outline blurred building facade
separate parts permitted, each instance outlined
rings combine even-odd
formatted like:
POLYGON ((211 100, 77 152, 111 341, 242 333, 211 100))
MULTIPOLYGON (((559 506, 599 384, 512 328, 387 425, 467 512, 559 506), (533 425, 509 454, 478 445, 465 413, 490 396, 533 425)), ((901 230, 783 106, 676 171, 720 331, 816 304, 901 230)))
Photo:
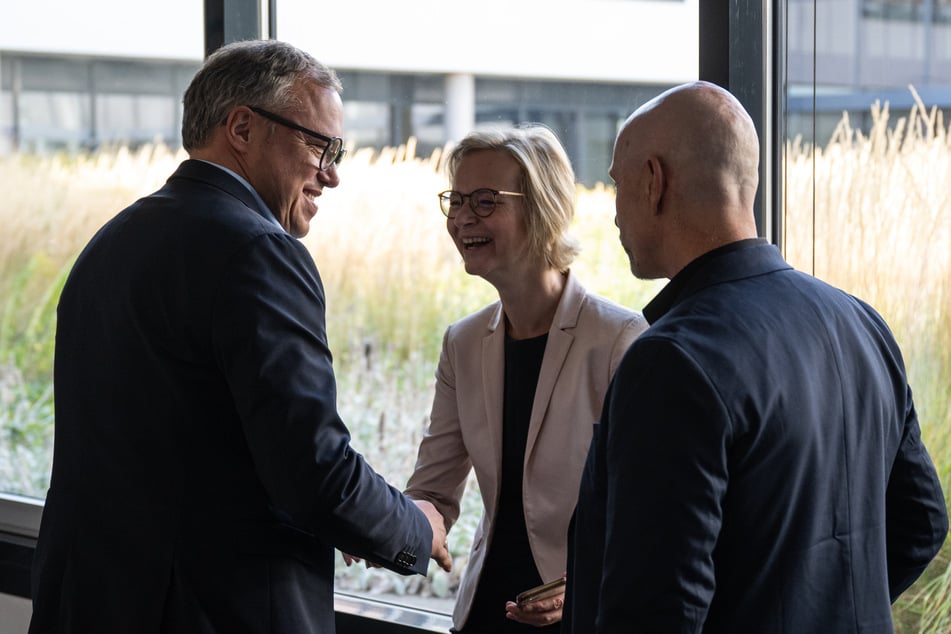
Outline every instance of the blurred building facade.
MULTIPOLYGON (((665 87, 697 77, 697 0, 486 1, 475 3, 411 0, 400 3, 354 0, 328 8, 321 3, 279 0, 276 13, 277 37, 300 46, 339 71, 344 85, 347 144, 354 147, 399 145, 414 137, 418 154, 424 155, 478 126, 537 121, 555 128, 570 152, 581 181, 605 180, 615 131, 631 109, 665 87), (652 60, 650 50, 679 39, 684 43, 675 53, 652 60)), ((151 6, 107 0, 87 0, 82 11, 62 0, 38 0, 0 9, 0 55, 0 153, 91 150, 109 144, 138 145, 155 141, 180 146, 181 96, 203 56, 201 3, 196 0, 171 0, 151 6)))
POLYGON ((951 109, 951 0, 786 0, 787 60, 787 134, 791 139, 798 135, 807 141, 817 140, 821 144, 827 140, 846 111, 854 127, 866 129, 870 122, 869 108, 873 102, 888 103, 893 113, 904 114, 915 104, 913 89, 927 106, 939 106, 947 114, 951 109))
MULTIPOLYGON (((352 147, 384 147, 416 140, 418 154, 425 155, 477 127, 537 120, 555 129, 567 147, 581 182, 605 180, 616 130, 632 109, 668 86, 697 78, 698 0, 487 0, 477 3, 412 0, 396 3, 373 0, 351 0, 328 7, 325 3, 279 0, 274 20, 277 36, 300 46, 339 71, 344 82, 347 143, 352 147)), ((203 56, 201 0, 176 0, 147 4, 110 0, 37 0, 0 7, 0 153, 91 150, 109 144, 138 145, 159 140, 175 148, 180 145, 181 96, 203 56)), ((893 111, 912 106, 908 77, 927 104, 951 108, 951 0, 788 0, 776 2, 787 34, 785 111, 788 136, 824 143, 846 109, 860 127, 875 99, 890 101, 893 111)))

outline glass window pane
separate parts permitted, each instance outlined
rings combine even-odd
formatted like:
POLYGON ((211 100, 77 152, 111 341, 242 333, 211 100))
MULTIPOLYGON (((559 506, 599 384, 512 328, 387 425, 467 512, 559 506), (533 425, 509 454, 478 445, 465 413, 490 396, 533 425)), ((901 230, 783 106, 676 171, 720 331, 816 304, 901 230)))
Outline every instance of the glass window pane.
MULTIPOLYGON (((438 12, 412 10, 412 5, 358 1, 338 5, 335 16, 342 25, 359 24, 359 38, 341 37, 329 49, 310 27, 319 16, 319 6, 306 3, 283 6, 279 13, 279 33, 302 45, 314 40, 313 54, 339 69, 343 81, 347 143, 358 150, 341 171, 344 184, 321 198, 325 203, 307 239, 323 276, 329 301, 328 325, 340 374, 339 398, 344 417, 354 430, 354 444, 399 487, 410 475, 432 403, 434 371, 445 326, 498 297, 484 280, 466 275, 446 232, 435 194, 450 187, 439 168, 440 149, 473 129, 540 121, 552 128, 569 151, 580 187, 577 232, 584 249, 574 267, 587 286, 622 303, 640 308, 656 287, 634 281, 617 239, 611 190, 604 188, 616 133, 629 112, 670 85, 697 78, 697 2, 590 3, 580 13, 578 2, 551 2, 543 17, 531 12, 532 3, 517 1, 509 4, 505 24, 531 24, 533 28, 510 31, 526 54, 513 56, 511 46, 466 45, 473 32, 445 27, 468 23, 485 8, 473 2, 442 3, 438 12), (408 143, 417 161, 404 161, 388 147, 408 143), (398 170, 382 170, 371 148, 398 170), (464 126, 452 127, 459 116, 469 117, 464 126), (376 18, 371 24, 361 17, 372 10, 376 18)), ((400 601, 436 600, 440 610, 449 611, 482 510, 477 484, 472 477, 449 542, 461 565, 451 576, 436 572, 421 586, 408 591, 394 575, 338 565, 337 587, 357 592, 408 593, 400 601)), ((493 27, 504 41, 505 25, 493 27)))
MULTIPOLYGON (((948 73, 951 27, 940 14, 947 2, 823 0, 789 2, 786 123, 784 248, 790 263, 867 300, 885 316, 902 348, 925 441, 937 465, 951 462, 951 392, 951 303, 951 218, 949 214, 951 149, 947 142, 951 109, 951 77, 948 73)), ((897 631, 938 631, 947 625, 947 606, 934 598, 947 592, 949 549, 948 544, 924 575, 893 607, 897 631)), ((948 470, 943 470, 945 493, 949 494, 948 470)))
MULTIPOLYGON (((489 284, 465 274, 445 227, 435 194, 447 187, 439 162, 443 149, 470 129, 542 121, 556 132, 572 157, 579 186, 577 233, 585 251, 574 267, 590 289, 639 309, 657 286, 634 281, 617 240, 611 190, 604 185, 618 126, 634 108, 665 88, 697 77, 698 1, 591 3, 579 14, 577 2, 552 2, 541 16, 530 3, 512 2, 506 24, 534 24, 533 29, 512 29, 526 55, 512 55, 512 47, 460 47, 448 24, 464 24, 485 8, 477 1, 445 3, 421 22, 432 3, 347 2, 335 7, 335 29, 314 30, 315 2, 280 1, 277 33, 339 70, 344 84, 346 142, 351 153, 339 169, 345 185, 326 194, 324 207, 306 241, 320 267, 329 300, 328 328, 338 374, 340 410, 358 447, 384 476, 400 487, 410 474, 432 401, 432 383, 441 337, 448 324, 497 298, 489 284), (448 79, 460 74, 473 90, 468 96, 448 79)), ((150 27, 123 41, 129 6, 113 0, 89 0, 78 15, 64 8, 72 31, 85 34, 107 31, 100 42, 37 30, 37 42, 29 46, 0 28, 0 177, 15 192, 1 206, 7 236, 0 250, 0 290, 11 325, 0 336, 0 490, 42 497, 48 484, 52 436, 51 367, 56 298, 72 259, 102 222, 138 197, 159 187, 180 160, 181 95, 198 66, 201 49, 200 3, 177 0, 147 8, 150 27), (181 32, 168 24, 170 15, 190 24, 181 32)), ((400 586, 401 577, 340 567, 339 587, 438 599, 439 610, 449 609, 481 511, 481 501, 473 478, 451 541, 461 565, 452 576, 433 576, 417 587, 400 586)))
POLYGON ((4 229, 0 257, 0 409, 0 492, 43 497, 47 489, 52 448, 52 351, 57 295, 72 261, 96 228, 138 196, 153 190, 168 176, 169 163, 161 163, 153 173, 147 159, 171 156, 179 143, 181 93, 200 63, 203 30, 201 2, 178 0, 147 4, 105 0, 82 2, 32 2, 4 5, 0 19, 0 178, 6 191, 0 206, 4 229), (108 142, 133 148, 161 137, 170 147, 139 157, 114 152, 110 155, 88 154, 108 142))

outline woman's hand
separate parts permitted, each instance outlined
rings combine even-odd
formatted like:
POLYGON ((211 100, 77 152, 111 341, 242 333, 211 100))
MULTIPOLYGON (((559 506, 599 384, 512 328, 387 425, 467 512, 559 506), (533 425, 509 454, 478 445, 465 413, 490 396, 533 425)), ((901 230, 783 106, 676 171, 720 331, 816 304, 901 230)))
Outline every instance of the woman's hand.
POLYGON ((565 595, 563 592, 555 596, 526 603, 521 606, 512 601, 506 602, 506 618, 537 627, 549 625, 561 621, 565 595))

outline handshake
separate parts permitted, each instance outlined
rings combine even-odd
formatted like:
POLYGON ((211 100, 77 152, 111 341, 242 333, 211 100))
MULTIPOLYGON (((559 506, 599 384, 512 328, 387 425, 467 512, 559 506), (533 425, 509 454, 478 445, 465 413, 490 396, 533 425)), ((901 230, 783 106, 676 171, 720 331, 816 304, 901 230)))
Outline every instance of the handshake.
MULTIPOLYGON (((451 571, 452 561, 448 549, 447 533, 443 516, 439 512, 432 503, 424 500, 412 500, 428 519, 432 530, 432 544, 431 557, 441 568, 447 572, 451 571)), ((360 563, 361 559, 347 553, 341 553, 348 567, 355 562, 360 563)), ((379 565, 366 560, 365 564, 368 568, 379 567, 379 565)))
POLYGON ((447 533, 443 516, 439 512, 432 503, 424 500, 413 500, 417 506, 426 516, 430 523, 433 535, 431 556, 441 568, 447 572, 451 571, 452 565, 452 561, 448 549, 447 533))

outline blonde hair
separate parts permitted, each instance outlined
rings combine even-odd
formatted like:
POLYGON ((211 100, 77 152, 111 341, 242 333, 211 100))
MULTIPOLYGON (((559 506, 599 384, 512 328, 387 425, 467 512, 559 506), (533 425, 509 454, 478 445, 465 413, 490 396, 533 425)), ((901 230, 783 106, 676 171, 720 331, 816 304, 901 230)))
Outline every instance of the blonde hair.
POLYGON ((580 244, 567 233, 574 217, 576 197, 575 176, 567 154, 557 137, 549 128, 541 124, 523 124, 515 127, 473 131, 452 148, 445 159, 445 164, 450 180, 454 180, 461 160, 469 153, 482 150, 502 151, 512 157, 521 167, 520 186, 523 193, 530 252, 544 259, 549 266, 559 271, 565 271, 580 251, 580 244))

